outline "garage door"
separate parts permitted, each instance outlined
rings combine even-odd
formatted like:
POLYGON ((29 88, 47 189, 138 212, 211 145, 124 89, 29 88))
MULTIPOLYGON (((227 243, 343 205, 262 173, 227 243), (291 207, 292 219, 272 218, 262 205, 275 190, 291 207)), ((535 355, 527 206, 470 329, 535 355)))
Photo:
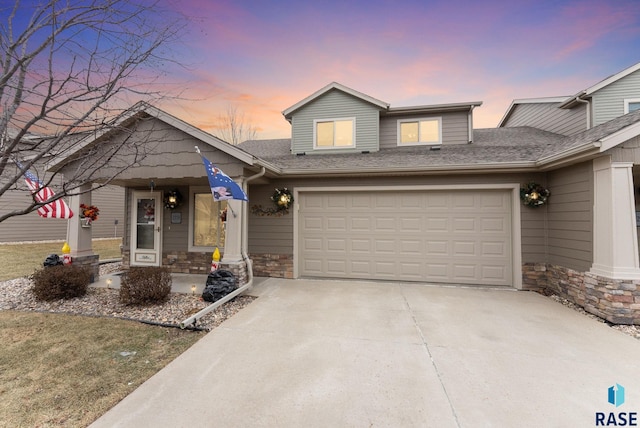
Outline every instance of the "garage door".
POLYGON ((503 190, 470 190, 459 191, 444 190, 440 191, 360 192, 303 192, 299 193, 298 268, 300 276, 437 282, 444 283, 490 285, 512 285, 511 192, 503 190))

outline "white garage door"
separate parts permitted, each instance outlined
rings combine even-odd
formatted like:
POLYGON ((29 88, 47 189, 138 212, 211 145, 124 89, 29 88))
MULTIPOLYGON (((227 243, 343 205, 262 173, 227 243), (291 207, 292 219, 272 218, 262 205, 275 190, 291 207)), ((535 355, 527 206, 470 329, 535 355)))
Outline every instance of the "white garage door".
POLYGON ((511 192, 503 190, 434 191, 324 192, 303 192, 299 193, 298 267, 300 276, 395 280, 487 285, 512 285, 511 192))

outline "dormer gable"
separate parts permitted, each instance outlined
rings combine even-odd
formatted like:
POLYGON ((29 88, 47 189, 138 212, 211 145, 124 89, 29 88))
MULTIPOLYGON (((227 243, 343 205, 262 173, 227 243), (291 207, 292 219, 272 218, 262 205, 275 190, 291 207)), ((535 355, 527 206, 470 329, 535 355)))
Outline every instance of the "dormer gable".
POLYGON ((379 112, 388 109, 389 104, 337 83, 333 82, 306 98, 283 111, 283 115, 292 124, 292 138, 291 149, 293 154, 334 153, 373 152, 379 150, 379 112))
POLYGON ((581 91, 565 100, 558 108, 564 109, 572 109, 578 106, 587 105, 589 128, 596 126, 640 108, 640 63, 637 63, 613 75, 606 78, 594 85, 581 91))
POLYGON ((436 148, 443 145, 458 144, 466 144, 473 141, 472 110, 483 103, 477 102, 399 107, 392 107, 387 103, 354 90, 338 83, 333 82, 283 111, 283 115, 292 124, 291 153, 296 155, 338 153, 369 153, 376 152, 383 148, 391 148, 411 146, 428 146, 436 148))

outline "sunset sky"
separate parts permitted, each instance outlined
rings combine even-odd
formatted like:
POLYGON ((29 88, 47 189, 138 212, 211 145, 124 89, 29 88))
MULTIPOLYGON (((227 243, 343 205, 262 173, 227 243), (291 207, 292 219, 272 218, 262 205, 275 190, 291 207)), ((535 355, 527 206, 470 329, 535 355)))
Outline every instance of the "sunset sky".
POLYGON ((628 0, 434 1, 358 0, 311 2, 299 1, 181 0, 175 6, 190 18, 191 24, 178 56, 185 67, 172 70, 167 78, 183 92, 184 100, 167 101, 159 107, 215 135, 215 119, 231 104, 235 105, 258 130, 258 138, 290 137, 290 126, 282 116, 282 111, 331 82, 335 81, 388 103, 393 107, 474 101, 484 101, 474 112, 475 128, 495 127, 513 99, 536 97, 571 95, 640 61, 640 0, 628 0))

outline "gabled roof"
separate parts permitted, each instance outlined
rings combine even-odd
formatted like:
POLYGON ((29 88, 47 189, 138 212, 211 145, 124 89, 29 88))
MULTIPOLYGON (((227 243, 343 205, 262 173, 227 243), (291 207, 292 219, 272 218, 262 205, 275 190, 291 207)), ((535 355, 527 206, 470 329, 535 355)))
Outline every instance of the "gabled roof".
POLYGON ((640 135, 640 109, 572 136, 565 136, 530 127, 475 129, 473 144, 444 145, 438 150, 432 150, 427 146, 417 146, 382 149, 378 152, 366 153, 323 154, 299 156, 290 153, 291 139, 246 141, 239 146, 277 168, 281 175, 294 176, 361 175, 434 174, 460 172, 489 172, 525 170, 542 171, 594 157, 631 138, 640 135))
POLYGON ((254 165, 256 158, 252 155, 236 146, 230 144, 172 115, 145 102, 141 101, 119 115, 114 121, 112 125, 104 128, 99 132, 95 133, 91 133, 80 142, 74 145, 68 150, 59 154, 54 161, 49 164, 47 168, 55 171, 59 169, 64 162, 70 157, 95 143, 99 140, 110 135, 121 131, 122 128, 127 126, 138 118, 142 117, 145 115, 156 118, 197 139, 249 165, 254 165))
POLYGON ((496 127, 503 127, 506 122, 513 113, 518 105, 531 104, 556 104, 561 103, 567 99, 567 96, 563 96, 559 97, 549 97, 539 98, 517 99, 513 100, 506 112, 496 127))
POLYGON ((380 109, 385 110, 389 108, 389 104, 360 92, 352 89, 336 82, 332 82, 319 90, 288 108, 282 112, 286 119, 290 121, 291 114, 307 104, 318 98, 331 90, 339 90, 373 105, 380 109))
POLYGON ((594 85, 586 89, 581 91, 565 100, 558 108, 571 108, 579 103, 578 99, 585 99, 590 97, 593 93, 639 70, 640 70, 640 62, 625 69, 620 72, 606 78, 594 85))

